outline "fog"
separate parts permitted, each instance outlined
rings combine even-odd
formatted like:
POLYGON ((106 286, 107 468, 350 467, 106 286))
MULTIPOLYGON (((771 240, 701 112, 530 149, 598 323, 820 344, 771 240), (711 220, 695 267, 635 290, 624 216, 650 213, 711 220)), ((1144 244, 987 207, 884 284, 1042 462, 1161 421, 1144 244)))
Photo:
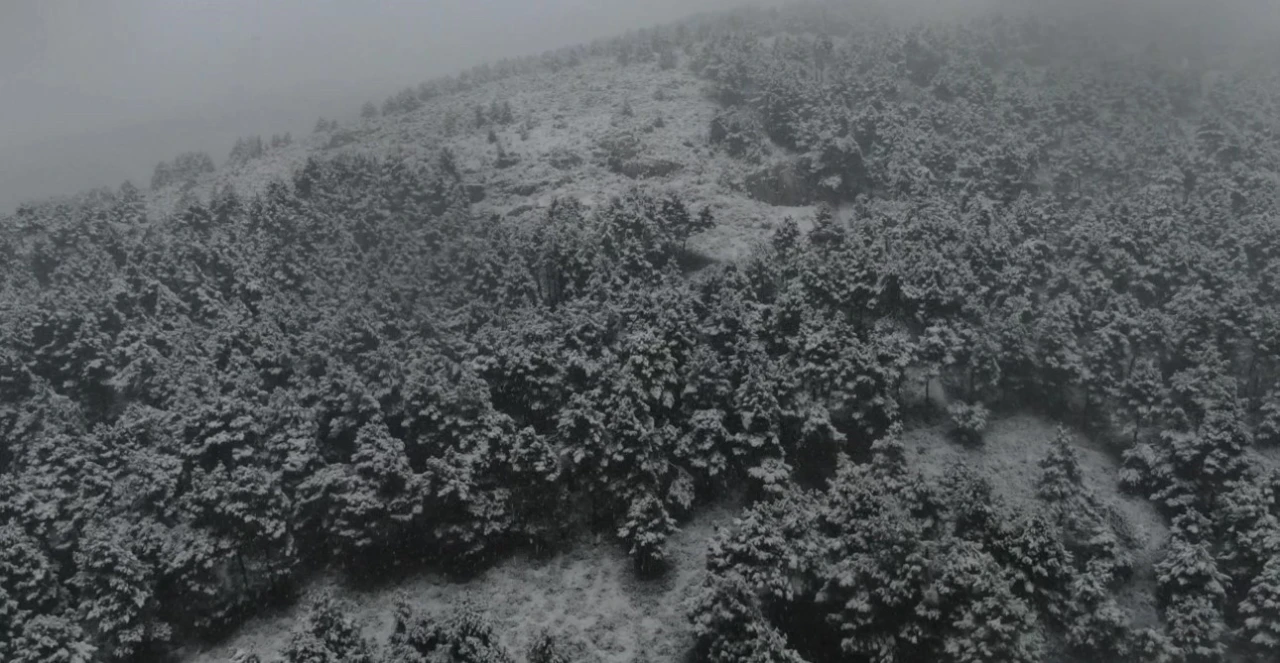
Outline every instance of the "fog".
MULTIPOLYGON (((535 53, 680 18, 693 13, 768 2, 737 0, 356 0, 7 0, 0 4, 0 213, 22 200, 133 181, 146 182, 155 163, 187 149, 207 150, 220 163, 238 135, 308 132, 318 116, 350 116, 365 99, 379 101, 402 87, 489 60, 535 53)), ((1193 31, 1213 25, 1218 36, 1276 23, 1276 0, 1231 0, 1210 5, 1189 0, 1147 0, 1123 3, 1141 24, 1148 12, 1177 17, 1193 31)), ((913 0, 911 4, 921 13, 976 0, 913 0)), ((1080 0, 1055 7, 1115 7, 1111 0, 1080 0)))
POLYGON ((677 19, 689 14, 747 4, 744 0, 383 0, 372 2, 337 0, 8 0, 0 4, 0 212, 9 210, 20 201, 100 186, 115 186, 127 179, 146 183, 155 163, 189 149, 207 150, 220 163, 238 135, 309 132, 318 116, 340 117, 353 114, 364 100, 380 100, 405 86, 489 60, 531 54, 677 19))

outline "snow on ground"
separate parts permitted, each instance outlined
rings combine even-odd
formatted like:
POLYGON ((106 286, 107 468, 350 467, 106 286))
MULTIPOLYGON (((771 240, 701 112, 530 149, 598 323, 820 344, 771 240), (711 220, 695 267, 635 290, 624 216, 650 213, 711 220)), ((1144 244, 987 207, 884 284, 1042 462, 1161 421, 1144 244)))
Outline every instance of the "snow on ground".
MULTIPOLYGON (((985 434, 983 444, 976 449, 950 440, 948 424, 920 427, 907 432, 901 437, 912 464, 928 477, 940 477, 953 467, 964 464, 989 480, 995 493, 1010 504, 1027 504, 1036 501, 1036 485, 1041 475, 1039 463, 1048 453, 1057 431, 1057 424, 1043 417, 1030 414, 1018 414, 993 421, 985 434)), ((1130 538, 1136 545, 1134 577, 1118 594, 1121 605, 1130 611, 1139 626, 1158 624, 1158 614, 1154 602, 1154 565, 1161 557, 1170 532, 1164 520, 1149 501, 1121 492, 1118 480, 1119 460, 1102 445, 1075 431, 1073 435, 1085 484, 1116 517, 1113 523, 1121 536, 1130 538)))
POLYGON ((401 580, 393 586, 371 589, 351 589, 333 575, 313 581, 293 607, 251 620, 227 640, 184 658, 189 663, 225 663, 236 650, 257 654, 266 662, 273 661, 286 645, 293 628, 305 618, 307 607, 321 592, 330 591, 353 606, 352 617, 363 626, 365 635, 381 647, 393 633, 396 602, 404 600, 422 614, 443 616, 463 605, 472 605, 487 614, 506 648, 520 661, 535 637, 544 627, 566 646, 577 648, 584 663, 631 663, 638 660, 681 661, 694 643, 687 615, 688 603, 704 578, 706 553, 718 528, 731 525, 736 510, 724 506, 704 508, 670 540, 671 568, 663 577, 652 580, 638 579, 624 550, 611 540, 578 543, 572 550, 543 560, 518 555, 463 583, 431 573, 401 580))
POLYGON ((665 71, 650 63, 620 68, 610 60, 596 59, 566 72, 537 74, 491 84, 449 99, 449 109, 430 106, 407 118, 383 120, 410 124, 451 111, 462 118, 463 128, 441 140, 457 157, 468 179, 484 185, 488 197, 475 208, 484 214, 535 213, 558 197, 573 197, 594 205, 637 185, 678 192, 695 209, 710 204, 721 226, 695 241, 693 247, 717 258, 730 259, 741 254, 787 215, 804 216, 812 213, 809 209, 775 207, 750 199, 735 188, 748 166, 713 150, 708 139, 710 124, 719 108, 704 93, 704 84, 683 67, 665 71), (469 126, 475 105, 487 105, 496 99, 511 102, 517 122, 495 131, 503 149, 520 160, 515 165, 501 169, 491 167, 497 160, 499 146, 488 142, 488 130, 469 126), (606 165, 606 144, 632 135, 637 141, 637 161, 663 165, 672 172, 650 177, 633 178, 611 171, 606 165), (554 159, 571 155, 582 161, 576 165, 557 168, 554 159), (527 138, 521 137, 521 128, 528 125, 527 138))
MULTIPOLYGON (((595 58, 560 72, 541 71, 483 85, 467 92, 438 97, 412 113, 342 122, 340 130, 356 137, 350 144, 328 149, 331 132, 296 137, 291 145, 270 150, 262 157, 238 166, 224 166, 194 186, 191 193, 206 201, 216 188, 228 182, 244 195, 260 193, 273 178, 288 179, 311 155, 353 152, 377 155, 402 154, 432 156, 443 146, 453 151, 466 183, 484 186, 486 197, 473 208, 478 215, 533 215, 559 197, 573 197, 596 206, 636 185, 678 193, 695 210, 709 204, 721 225, 690 242, 692 248, 719 260, 740 257, 788 215, 802 221, 813 214, 813 207, 777 207, 751 199, 741 190, 744 177, 754 166, 728 157, 709 144, 709 129, 718 107, 705 93, 705 85, 684 66, 664 71, 652 62, 620 67, 612 59, 595 58), (636 138, 636 161, 660 167, 660 174, 627 176, 607 168, 605 145, 628 136, 636 138), (475 106, 489 107, 493 101, 510 103, 515 121, 508 125, 474 126, 475 106), (499 146, 519 161, 505 168, 495 168, 499 146), (499 143, 488 142, 491 126, 499 143), (446 129, 451 116, 455 127, 446 129)), ((176 185, 150 194, 149 211, 157 216, 174 211, 182 195, 176 185)))

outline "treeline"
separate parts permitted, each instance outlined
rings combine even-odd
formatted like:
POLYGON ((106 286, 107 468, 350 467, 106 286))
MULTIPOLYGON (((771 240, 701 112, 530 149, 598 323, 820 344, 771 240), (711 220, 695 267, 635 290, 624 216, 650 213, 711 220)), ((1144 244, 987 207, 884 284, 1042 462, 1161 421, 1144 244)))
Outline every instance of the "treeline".
MULTIPOLYGON (((205 152, 192 151, 180 154, 171 161, 161 161, 155 166, 150 184, 151 190, 158 190, 173 185, 178 185, 184 190, 190 189, 200 178, 216 171, 213 159, 205 152)), ((238 138, 228 157, 226 166, 231 167, 243 165, 266 154, 268 150, 286 147, 292 144, 293 139, 291 133, 273 135, 266 141, 260 136, 244 137, 238 138)))
POLYGON ((274 134, 266 141, 260 136, 241 137, 237 140, 230 153, 227 162, 229 166, 241 165, 253 160, 260 158, 270 149, 278 149, 292 144, 292 137, 289 132, 282 135, 274 134))
POLYGON ((203 175, 214 172, 215 168, 212 158, 206 153, 200 152, 188 152, 179 155, 170 162, 161 162, 156 165, 150 185, 153 190, 163 188, 172 184, 189 185, 203 175))
MULTIPOLYGON (((546 51, 541 54, 483 63, 455 75, 444 76, 407 87, 387 97, 380 106, 373 101, 367 101, 361 106, 361 118, 398 115, 416 111, 428 102, 446 96, 464 93, 495 82, 542 72, 554 73, 577 67, 589 59, 611 58, 624 67, 633 64, 654 64, 665 70, 674 69, 680 63, 680 53, 690 51, 699 41, 710 35, 714 25, 725 22, 740 26, 744 21, 766 21, 768 14, 756 9, 745 9, 715 17, 705 16, 655 27, 631 31, 617 37, 596 40, 590 43, 546 51)), ((337 129, 323 120, 316 131, 337 129)))

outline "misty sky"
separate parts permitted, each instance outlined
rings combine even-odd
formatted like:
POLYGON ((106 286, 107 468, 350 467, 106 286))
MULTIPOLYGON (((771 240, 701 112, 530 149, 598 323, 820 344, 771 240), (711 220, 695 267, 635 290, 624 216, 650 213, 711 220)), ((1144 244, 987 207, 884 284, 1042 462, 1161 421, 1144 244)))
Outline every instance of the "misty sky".
POLYGON ((220 164, 238 135, 309 131, 317 116, 349 116, 367 99, 378 101, 402 87, 486 61, 534 53, 747 2, 741 0, 0 0, 0 212, 10 210, 18 201, 97 186, 115 186, 128 177, 144 185, 154 164, 187 149, 206 149, 220 164))

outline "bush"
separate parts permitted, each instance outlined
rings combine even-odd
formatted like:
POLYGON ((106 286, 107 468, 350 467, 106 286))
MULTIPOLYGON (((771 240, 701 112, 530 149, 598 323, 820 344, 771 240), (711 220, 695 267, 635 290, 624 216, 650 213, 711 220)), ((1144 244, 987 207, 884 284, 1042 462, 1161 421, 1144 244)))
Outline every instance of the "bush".
POLYGON ((711 122, 709 138, 712 145, 720 146, 731 156, 758 163, 766 153, 765 145, 767 140, 758 118, 752 111, 735 107, 720 112, 711 122))
POLYGON ((952 427, 952 433, 961 443, 973 445, 980 444, 989 419, 989 412, 983 404, 979 403, 970 404, 962 402, 955 402, 948 407, 948 412, 952 427))
POLYGON ((570 663, 571 659, 551 634, 544 630, 537 635, 529 649, 526 659, 528 663, 570 663))
POLYGON ((597 145, 596 156, 610 171, 621 174, 626 164, 634 161, 639 157, 641 150, 641 139, 635 132, 627 131, 620 131, 608 135, 601 139, 597 145))
POLYGON ((441 622, 414 615, 407 605, 400 603, 396 609, 396 621, 389 647, 388 661, 411 663, 434 661, 447 661, 451 663, 513 663, 513 658, 500 644, 491 624, 482 614, 470 607, 464 606, 447 619, 441 622))
POLYGON ((520 160, 518 155, 513 152, 508 151, 501 143, 497 143, 497 151, 494 167, 498 169, 505 169, 518 164, 520 160))
POLYGON ((558 146, 552 150, 548 157, 548 162, 555 168, 561 170, 565 170, 579 166, 584 162, 583 158, 576 153, 562 146, 558 146))
POLYGON ((293 633, 283 653, 286 663, 374 663, 372 648, 360 633, 360 628, 346 616, 347 605, 334 600, 331 595, 325 594, 312 606, 303 627, 293 633))
POLYGON ((325 147, 327 149, 333 149, 357 142, 361 134, 357 131, 346 129, 340 129, 335 126, 331 131, 331 135, 325 147))
POLYGON ((815 199, 814 187, 809 184, 806 175, 792 159, 770 165, 766 165, 747 175, 744 184, 747 194, 756 200, 778 206, 799 206, 812 204, 815 199))

